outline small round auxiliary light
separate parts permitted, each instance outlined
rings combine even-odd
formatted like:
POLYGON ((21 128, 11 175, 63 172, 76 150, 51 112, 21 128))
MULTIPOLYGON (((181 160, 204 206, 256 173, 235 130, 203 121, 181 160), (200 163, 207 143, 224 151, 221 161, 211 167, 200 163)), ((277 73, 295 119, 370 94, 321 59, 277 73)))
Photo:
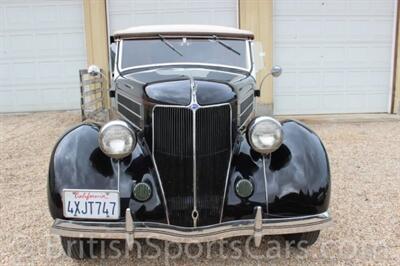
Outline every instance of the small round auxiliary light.
POLYGON ((133 189, 133 195, 135 199, 142 202, 146 201, 151 197, 152 191, 150 187, 147 183, 141 182, 135 185, 133 189))
POLYGON ((235 188, 236 192, 237 195, 242 198, 247 198, 251 196, 253 192, 253 185, 251 181, 247 179, 239 179, 241 180, 237 181, 235 188))

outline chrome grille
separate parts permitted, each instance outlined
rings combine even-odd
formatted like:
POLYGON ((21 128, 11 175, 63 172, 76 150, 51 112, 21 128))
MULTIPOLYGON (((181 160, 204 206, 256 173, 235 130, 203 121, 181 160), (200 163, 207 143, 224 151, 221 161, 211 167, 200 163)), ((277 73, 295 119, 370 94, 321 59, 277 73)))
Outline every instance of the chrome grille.
POLYGON ((194 225, 192 214, 193 208, 197 205, 198 216, 197 225, 199 226, 218 223, 223 199, 227 167, 228 167, 232 141, 231 126, 231 109, 229 104, 203 107, 194 111, 185 107, 155 106, 153 113, 153 152, 163 186, 168 207, 170 223, 176 225, 189 227, 194 225), (193 192, 195 188, 197 193, 193 192))

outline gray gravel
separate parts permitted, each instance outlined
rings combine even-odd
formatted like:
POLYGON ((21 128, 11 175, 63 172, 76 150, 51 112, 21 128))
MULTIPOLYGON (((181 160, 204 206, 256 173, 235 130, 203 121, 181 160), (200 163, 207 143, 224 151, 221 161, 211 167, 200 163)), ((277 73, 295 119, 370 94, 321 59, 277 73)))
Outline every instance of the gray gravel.
MULTIPOLYGON (((277 248, 276 243, 283 245, 283 241, 279 237, 265 238, 259 250, 253 247, 247 252, 243 243, 247 238, 236 238, 241 254, 227 244, 220 250, 218 245, 214 246, 208 254, 204 252, 200 258, 192 259, 185 254, 194 255, 199 247, 191 246, 188 252, 176 259, 168 259, 166 255, 179 253, 178 247, 170 247, 169 252, 162 251, 156 260, 147 257, 156 254, 152 246, 144 245, 141 259, 134 254, 117 259, 108 258, 100 263, 116 265, 129 263, 148 264, 192 264, 193 262, 209 264, 228 264, 235 263, 244 265, 265 263, 280 264, 373 264, 394 265, 400 261, 400 121, 390 121, 355 123, 340 123, 333 121, 322 123, 313 121, 310 125, 323 139, 330 157, 333 180, 331 211, 335 221, 334 226, 322 232, 319 241, 313 246, 305 251, 292 249, 277 248), (225 258, 218 255, 224 254, 225 258)), ((47 170, 51 151, 58 138, 66 129, 79 122, 78 112, 54 112, 19 115, 0 115, 0 122, 0 218, 0 263, 5 265, 16 264, 73 264, 78 263, 63 255, 57 238, 49 234, 49 228, 52 223, 47 207, 46 190, 47 170)), ((169 246, 160 241, 153 241, 164 249, 169 246)), ((99 260, 82 262, 84 264, 99 264, 99 260)), ((201 245, 202 250, 207 250, 207 245, 201 245)))

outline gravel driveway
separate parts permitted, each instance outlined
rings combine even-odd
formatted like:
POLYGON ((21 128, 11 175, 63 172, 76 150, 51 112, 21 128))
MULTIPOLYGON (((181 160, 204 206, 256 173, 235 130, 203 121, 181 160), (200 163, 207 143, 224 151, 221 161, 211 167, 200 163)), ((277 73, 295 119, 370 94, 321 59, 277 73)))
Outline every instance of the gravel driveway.
MULTIPOLYGON (((333 187, 331 201, 331 212, 335 222, 334 226, 322 232, 319 241, 313 246, 305 251, 301 250, 277 248, 276 242, 285 245, 279 237, 265 238, 259 250, 252 246, 247 250, 244 245, 238 244, 234 250, 229 243, 222 247, 217 245, 194 260, 200 246, 190 246, 187 252, 177 258, 167 258, 178 253, 179 249, 159 241, 153 242, 164 250, 158 255, 152 246, 144 245, 140 259, 134 254, 117 259, 109 258, 101 263, 115 265, 131 263, 144 264, 191 264, 195 263, 218 264, 228 264, 235 263, 244 265, 265 263, 280 264, 368 264, 377 263, 394 265, 400 261, 400 121, 390 121, 355 123, 332 122, 326 123, 311 122, 310 126, 321 136, 327 148, 331 163, 333 187), (156 259, 148 258, 159 255, 156 259)), ((53 146, 59 137, 66 129, 79 122, 79 115, 75 112, 56 112, 19 115, 0 115, 0 212, 0 264, 74 264, 79 263, 63 255, 58 239, 50 235, 49 231, 52 221, 47 209, 46 186, 48 163, 53 146)), ((84 261, 83 264, 99 264, 98 260, 84 261)), ((236 238, 237 243, 244 243, 247 238, 236 238)), ((204 252, 208 246, 204 244, 200 247, 204 252)))

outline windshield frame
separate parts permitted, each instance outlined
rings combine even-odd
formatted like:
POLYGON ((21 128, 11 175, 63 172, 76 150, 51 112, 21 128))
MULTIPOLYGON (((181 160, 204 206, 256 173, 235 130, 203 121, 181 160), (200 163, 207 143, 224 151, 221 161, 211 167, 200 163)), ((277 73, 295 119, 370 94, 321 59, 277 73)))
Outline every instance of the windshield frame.
MULTIPOLYGON (((238 67, 238 66, 219 64, 204 63, 198 62, 184 62, 164 63, 160 63, 141 65, 123 68, 122 67, 123 44, 124 40, 137 40, 160 39, 158 38, 132 38, 128 39, 120 39, 118 42, 118 52, 117 56, 118 62, 117 61, 118 72, 122 73, 127 71, 131 71, 143 69, 147 69, 157 67, 167 67, 186 66, 190 66, 208 67, 229 69, 244 72, 250 73, 253 68, 253 64, 251 44, 251 40, 247 39, 242 39, 246 44, 246 62, 247 68, 238 67)), ((196 36, 162 36, 166 39, 177 39, 181 38, 196 39, 212 39, 212 36, 202 37, 200 38, 196 36)), ((239 40, 236 38, 219 38, 222 40, 239 40)))

